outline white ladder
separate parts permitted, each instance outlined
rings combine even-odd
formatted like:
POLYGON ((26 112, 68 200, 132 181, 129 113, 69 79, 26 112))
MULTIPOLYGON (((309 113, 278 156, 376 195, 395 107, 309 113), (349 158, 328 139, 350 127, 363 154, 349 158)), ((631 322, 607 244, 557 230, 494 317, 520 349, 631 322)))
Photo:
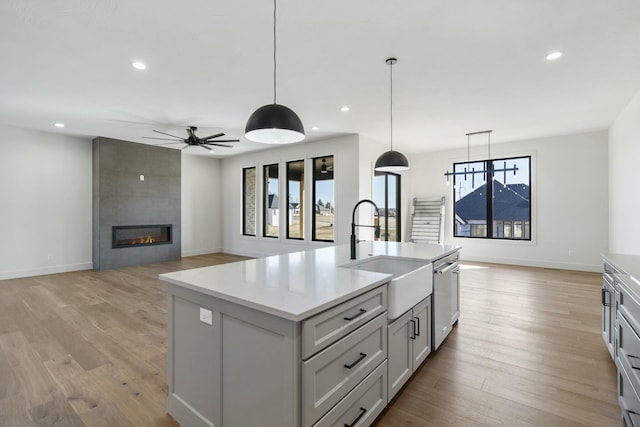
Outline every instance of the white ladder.
POLYGON ((444 217, 445 197, 435 200, 415 197, 412 202, 412 215, 410 241, 418 243, 430 243, 443 244, 444 222, 444 217))

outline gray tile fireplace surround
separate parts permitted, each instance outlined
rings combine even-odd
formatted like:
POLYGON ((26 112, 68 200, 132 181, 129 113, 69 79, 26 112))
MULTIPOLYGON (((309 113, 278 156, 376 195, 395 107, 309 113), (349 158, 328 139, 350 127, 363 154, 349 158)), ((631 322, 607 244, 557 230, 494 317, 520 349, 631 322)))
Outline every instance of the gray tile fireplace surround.
POLYGON ((166 148, 99 137, 93 140, 93 265, 95 270, 103 270, 179 259, 181 255, 181 151, 166 148), (172 224, 171 244, 112 248, 112 226, 155 225, 157 224, 172 224))

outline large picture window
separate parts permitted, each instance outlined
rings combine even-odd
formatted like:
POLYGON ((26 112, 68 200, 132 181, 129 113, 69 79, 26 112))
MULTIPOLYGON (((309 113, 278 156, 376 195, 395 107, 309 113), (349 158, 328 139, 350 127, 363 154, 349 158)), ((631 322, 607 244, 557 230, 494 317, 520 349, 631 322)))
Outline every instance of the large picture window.
POLYGON ((304 239, 304 160, 287 162, 286 170, 287 188, 287 223, 286 234, 288 239, 304 239))
POLYGON ((374 178, 374 196, 373 200, 379 208, 378 226, 380 225, 381 232, 380 237, 375 240, 392 241, 401 241, 400 188, 400 175, 392 173, 376 172, 374 178))
POLYGON ((455 237, 525 240, 531 240, 531 156, 459 163, 454 163, 454 233, 455 237))
POLYGON ((263 193, 264 197, 263 204, 263 236, 268 237, 279 237, 279 168, 278 164, 273 164, 263 166, 263 193))
POLYGON ((243 168, 243 175, 242 179, 243 191, 242 208, 243 212, 242 221, 242 230, 243 235, 256 236, 256 230, 256 167, 243 168))
POLYGON ((335 238, 334 231, 334 211, 335 207, 334 186, 334 159, 332 155, 313 159, 313 190, 314 214, 312 217, 312 239, 315 241, 322 241, 333 242, 335 238))

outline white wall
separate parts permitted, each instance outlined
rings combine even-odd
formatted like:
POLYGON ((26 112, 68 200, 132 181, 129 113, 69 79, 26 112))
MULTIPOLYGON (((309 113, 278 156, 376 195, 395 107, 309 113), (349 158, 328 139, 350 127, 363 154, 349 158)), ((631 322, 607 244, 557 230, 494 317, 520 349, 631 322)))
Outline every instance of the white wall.
POLYGON ((222 210, 225 205, 222 195, 222 188, 224 184, 221 180, 221 160, 182 153, 181 160, 182 228, 182 256, 190 256, 222 251, 222 235, 223 231, 222 216, 222 210))
POLYGON ((334 221, 336 244, 348 243, 350 234, 351 212, 359 196, 359 162, 358 135, 351 135, 321 141, 283 146, 275 146, 266 150, 239 155, 222 161, 222 197, 224 201, 223 215, 224 233, 223 245, 225 252, 256 256, 261 256, 298 251, 332 244, 311 241, 311 224, 307 217, 305 225, 305 241, 289 240, 283 237, 285 233, 284 222, 286 217, 281 214, 280 229, 281 238, 262 238, 261 220, 262 216, 262 166, 275 163, 280 164, 280 194, 281 210, 284 206, 286 193, 285 166, 287 161, 306 159, 305 205, 308 213, 313 211, 307 208, 313 206, 312 199, 311 158, 333 155, 335 164, 335 223, 334 221), (258 212, 257 236, 242 236, 242 168, 257 166, 258 178, 257 200, 258 212))
POLYGON ((0 125, 0 225, 2 229, 0 244, 0 279, 13 278, 92 268, 92 145, 91 140, 0 125))
POLYGON ((609 131, 609 252, 640 255, 640 197, 640 92, 638 92, 629 104, 617 118, 609 131))
MULTIPOLYGON (((451 171, 453 162, 467 161, 467 149, 416 155, 411 157, 411 197, 446 197, 445 243, 462 245, 461 259, 468 260, 591 271, 601 271, 600 254, 608 250, 608 238, 607 133, 603 131, 576 135, 560 136, 492 145, 491 158, 532 155, 532 242, 453 238, 452 209, 452 185, 448 186, 443 175, 446 170, 451 171)), ((471 160, 487 158, 487 146, 475 142, 471 149, 471 160)))

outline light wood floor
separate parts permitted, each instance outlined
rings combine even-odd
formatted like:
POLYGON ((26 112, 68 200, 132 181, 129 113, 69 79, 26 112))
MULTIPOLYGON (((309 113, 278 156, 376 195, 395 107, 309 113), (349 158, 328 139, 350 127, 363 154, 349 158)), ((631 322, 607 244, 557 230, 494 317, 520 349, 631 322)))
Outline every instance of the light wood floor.
POLYGON ((461 273, 461 313, 458 325, 436 352, 431 355, 378 422, 378 427, 421 426, 591 426, 595 427, 622 426, 616 393, 617 387, 615 366, 606 349, 600 333, 601 321, 600 291, 602 276, 598 274, 481 264, 465 264, 461 273))
MULTIPOLYGON (((466 264, 461 274, 461 321, 437 352, 433 353, 377 423, 378 427, 417 426, 622 426, 616 399, 615 369, 600 336, 600 275, 596 274, 475 264, 466 264)), ((166 288, 156 277, 160 273, 239 260, 243 257, 216 254, 186 258, 181 261, 100 272, 87 271, 0 281, 0 426, 178 426, 166 413, 167 380, 166 375, 166 288)))

